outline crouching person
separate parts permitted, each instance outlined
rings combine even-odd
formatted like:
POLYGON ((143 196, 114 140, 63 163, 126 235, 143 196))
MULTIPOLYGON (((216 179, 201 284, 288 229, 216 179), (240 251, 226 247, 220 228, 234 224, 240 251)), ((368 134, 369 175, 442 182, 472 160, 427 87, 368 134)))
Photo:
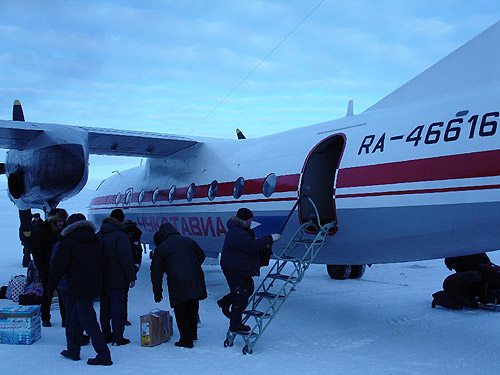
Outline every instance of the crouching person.
POLYGON ((170 304, 174 311, 177 325, 180 335, 180 340, 174 344, 181 347, 193 348, 193 340, 197 340, 197 329, 199 302, 207 297, 204 275, 201 265, 205 258, 203 251, 195 241, 187 237, 182 237, 170 223, 161 225, 158 231, 154 236, 154 241, 156 246, 151 265, 151 278, 155 302, 159 303, 162 299, 162 284, 163 274, 167 274, 167 282, 170 304))
POLYGON ((67 276, 68 287, 67 316, 66 326, 67 334, 67 349, 60 352, 65 357, 76 361, 80 359, 81 338, 84 330, 88 333, 97 356, 86 361, 90 365, 112 365, 110 352, 98 323, 96 313, 93 307, 93 300, 101 295, 103 275, 104 253, 104 244, 95 234, 95 226, 85 218, 84 214, 74 214, 69 217, 67 222, 68 226, 62 232, 63 237, 54 256, 48 282, 49 292, 53 292, 63 275, 67 276))
POLYGON ((485 285, 480 275, 472 270, 468 272, 459 272, 451 275, 446 278, 443 283, 443 290, 433 294, 432 308, 433 308, 437 305, 454 310, 460 310, 464 307, 478 308, 479 302, 484 300, 485 290, 485 285))

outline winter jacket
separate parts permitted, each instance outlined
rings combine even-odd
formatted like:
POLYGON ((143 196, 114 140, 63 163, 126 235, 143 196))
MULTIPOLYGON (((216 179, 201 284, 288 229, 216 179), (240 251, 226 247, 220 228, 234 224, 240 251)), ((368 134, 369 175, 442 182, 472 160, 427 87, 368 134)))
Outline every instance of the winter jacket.
POLYGON ((59 241, 59 232, 55 230, 51 222, 48 220, 40 224, 39 228, 32 232, 32 247, 31 251, 33 255, 33 259, 42 279, 46 279, 50 268, 50 260, 53 246, 59 241))
POLYGON ((126 228, 124 224, 115 218, 109 217, 105 217, 102 222, 98 237, 102 239, 104 243, 105 255, 105 288, 126 288, 132 281, 136 280, 136 274, 132 257, 132 251, 128 235, 126 233, 126 228))
POLYGON ((221 259, 220 263, 222 268, 238 272, 243 275, 252 276, 259 275, 260 265, 260 252, 269 245, 273 243, 271 235, 267 235, 256 239, 252 229, 248 228, 246 222, 237 217, 232 217, 227 224, 228 229, 221 253, 221 259))
POLYGON ((450 275, 443 281, 443 288, 444 292, 453 298, 459 305, 476 308, 478 307, 478 302, 474 297, 478 297, 483 298, 484 288, 484 284, 480 275, 473 271, 461 272, 450 275), (480 292, 473 293, 470 287, 476 283, 476 289, 482 286, 482 293, 480 292))
POLYGON ((48 287, 49 292, 53 292, 58 284, 62 276, 66 274, 69 289, 68 292, 71 297, 78 300, 82 299, 86 300, 93 299, 101 295, 103 278, 104 256, 104 244, 95 234, 95 226, 90 221, 78 221, 65 228, 62 232, 63 236, 54 255, 49 276, 48 287))
MULTIPOLYGON (((58 285, 57 288, 60 291, 65 291, 69 289, 69 287, 66 275, 63 275, 60 280, 58 285)), ((52 268, 53 258, 54 258, 56 253, 57 253, 60 242, 57 242, 53 247, 50 262, 52 268)))
POLYGON ((207 297, 204 275, 201 265, 205 258, 205 254, 197 243, 190 238, 181 236, 169 222, 161 225, 155 236, 159 245, 155 250, 151 265, 151 278, 154 294, 161 294, 163 290, 162 286, 163 274, 166 273, 170 305, 174 308, 180 304, 192 300, 201 300, 207 297))

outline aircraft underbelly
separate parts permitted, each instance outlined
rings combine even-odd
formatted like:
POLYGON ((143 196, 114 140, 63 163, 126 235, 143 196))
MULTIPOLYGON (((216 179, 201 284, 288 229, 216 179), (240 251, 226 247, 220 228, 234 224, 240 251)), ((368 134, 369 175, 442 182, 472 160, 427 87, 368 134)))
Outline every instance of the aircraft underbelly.
POLYGON ((422 260, 490 251, 500 250, 500 217, 499 212, 500 202, 440 205, 427 205, 407 207, 386 207, 366 209, 341 209, 337 211, 339 222, 339 231, 328 240, 315 260, 319 263, 336 264, 364 264, 422 260))

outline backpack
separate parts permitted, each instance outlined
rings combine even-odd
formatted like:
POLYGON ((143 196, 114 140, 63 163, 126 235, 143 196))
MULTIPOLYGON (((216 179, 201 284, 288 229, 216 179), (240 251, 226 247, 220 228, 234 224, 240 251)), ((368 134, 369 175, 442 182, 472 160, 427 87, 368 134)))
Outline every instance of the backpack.
POLYGON ((477 271, 480 275, 484 281, 484 282, 488 284, 491 289, 500 289, 500 266, 493 264, 486 264, 484 263, 477 266, 477 271))

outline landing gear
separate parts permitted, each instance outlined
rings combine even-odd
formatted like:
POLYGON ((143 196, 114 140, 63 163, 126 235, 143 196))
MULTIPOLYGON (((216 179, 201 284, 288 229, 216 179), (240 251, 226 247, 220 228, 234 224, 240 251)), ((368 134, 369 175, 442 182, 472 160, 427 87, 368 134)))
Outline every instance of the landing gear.
POLYGON ((366 265, 351 265, 351 271, 349 277, 350 278, 354 279, 358 279, 362 277, 364 275, 366 267, 366 265))
POLYGON ((327 265, 327 271, 330 277, 333 279, 340 280, 348 279, 351 272, 351 266, 349 265, 327 265))
POLYGON ((366 266, 364 265, 327 265, 327 271, 329 275, 332 279, 340 280, 344 280, 348 278, 359 279, 364 275, 366 266))

